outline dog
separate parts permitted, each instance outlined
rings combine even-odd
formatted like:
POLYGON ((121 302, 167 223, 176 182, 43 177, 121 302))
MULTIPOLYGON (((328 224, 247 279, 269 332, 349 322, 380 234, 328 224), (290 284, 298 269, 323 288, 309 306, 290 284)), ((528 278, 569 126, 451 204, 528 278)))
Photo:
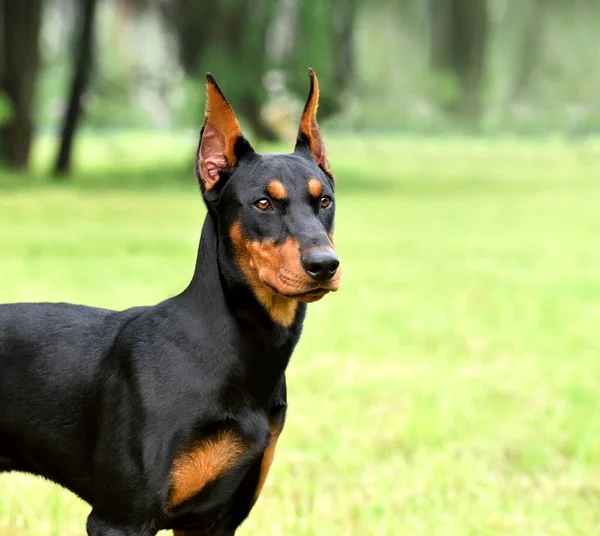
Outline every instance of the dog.
POLYGON ((211 73, 207 74, 206 112, 196 156, 196 173, 207 210, 192 280, 183 292, 158 304, 117 311, 63 303, 25 303, 0 305, 0 472, 17 471, 40 475, 66 488, 92 506, 86 525, 88 536, 153 536, 160 530, 173 530, 176 536, 231 536, 250 513, 266 480, 285 419, 287 403, 285 371, 301 333, 307 305, 338 289, 341 274, 332 236, 334 225, 334 183, 316 118, 319 90, 316 74, 309 69, 310 91, 301 119, 293 154, 257 154, 242 133, 234 112, 211 73))

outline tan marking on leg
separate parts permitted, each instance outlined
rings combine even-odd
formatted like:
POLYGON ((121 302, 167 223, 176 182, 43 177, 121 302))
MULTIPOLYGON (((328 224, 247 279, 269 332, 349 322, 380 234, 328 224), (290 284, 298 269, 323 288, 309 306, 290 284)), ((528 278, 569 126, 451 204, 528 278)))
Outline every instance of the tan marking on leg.
POLYGON ((287 190, 281 181, 275 180, 270 182, 269 183, 267 189, 269 194, 272 198, 280 200, 288 198, 288 194, 287 190))
POLYGON ((317 179, 313 178, 309 180, 308 185, 308 191, 311 196, 316 198, 321 196, 322 192, 322 185, 317 179))
POLYGON ((268 446, 264 453, 261 465, 259 480, 254 496, 254 502, 257 501, 266 481, 270 468, 274 459, 275 451, 278 440, 282 430, 282 425, 271 424, 270 441, 268 446))
POLYGON ((207 484, 215 480, 222 474, 234 466, 245 450, 240 438, 231 431, 226 430, 220 432, 214 437, 202 441, 196 446, 190 450, 182 453, 175 459, 171 475, 172 481, 170 500, 170 506, 176 506, 200 492, 207 484))

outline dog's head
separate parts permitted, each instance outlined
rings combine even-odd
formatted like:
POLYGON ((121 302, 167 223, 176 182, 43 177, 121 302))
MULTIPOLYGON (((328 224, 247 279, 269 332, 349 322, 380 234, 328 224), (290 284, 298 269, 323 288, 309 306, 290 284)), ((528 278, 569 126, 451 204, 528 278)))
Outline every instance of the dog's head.
POLYGON ((310 70, 310 91, 302 116, 294 152, 290 154, 257 154, 242 134, 233 110, 212 76, 208 73, 206 115, 196 159, 197 176, 208 208, 217 219, 221 246, 225 257, 224 262, 233 261, 227 275, 247 285, 275 322, 289 327, 295 319, 298 302, 315 302, 329 292, 338 290, 340 282, 339 262, 333 243, 335 203, 334 196, 334 178, 330 171, 316 118, 319 95, 318 81, 314 72, 310 70))

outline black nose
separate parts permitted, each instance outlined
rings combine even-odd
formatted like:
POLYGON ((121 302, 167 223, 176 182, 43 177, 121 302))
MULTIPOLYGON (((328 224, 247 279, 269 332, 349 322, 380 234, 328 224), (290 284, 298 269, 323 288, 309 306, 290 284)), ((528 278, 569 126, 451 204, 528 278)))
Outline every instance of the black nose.
POLYGON ((335 274, 339 266, 339 260, 336 254, 331 249, 315 249, 302 256, 301 261, 304 270, 315 280, 319 282, 323 282, 331 279, 335 274))

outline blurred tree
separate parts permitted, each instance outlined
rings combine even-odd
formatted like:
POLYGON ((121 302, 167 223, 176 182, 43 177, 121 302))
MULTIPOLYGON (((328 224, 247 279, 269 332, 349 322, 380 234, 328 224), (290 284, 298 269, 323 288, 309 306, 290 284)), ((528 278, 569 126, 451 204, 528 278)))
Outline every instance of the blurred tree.
POLYGON ((355 33, 358 5, 358 0, 337 0, 336 19, 334 19, 336 48, 336 85, 340 93, 351 90, 355 83, 356 72, 355 59, 355 33))
POLYGON ((24 169, 28 166, 33 130, 33 114, 34 92, 39 66, 39 39, 42 15, 42 0, 0 0, 0 92, 6 96, 11 108, 10 113, 4 124, 0 126, 0 161, 10 166, 24 169))
POLYGON ((524 4, 521 9, 522 17, 524 23, 522 32, 521 41, 518 51, 518 56, 515 63, 517 68, 513 86, 511 98, 514 100, 521 98, 528 88, 535 66, 539 61, 542 48, 548 10, 548 0, 530 0, 530 2, 524 4))
POLYGON ((74 41, 73 46, 74 51, 73 56, 74 60, 73 73, 69 100, 61 131, 61 141, 55 164, 54 172, 57 177, 64 177, 70 172, 72 149, 75 135, 78 128, 83 110, 83 99, 88 86, 93 67, 94 28, 97 0, 77 0, 79 7, 79 20, 75 27, 80 29, 80 33, 74 41))
POLYGON ((210 25, 206 25, 207 21, 215 21, 211 16, 214 7, 211 2, 199 0, 181 0, 177 1, 163 0, 160 4, 162 12, 174 34, 178 45, 179 60, 186 73, 198 74, 199 66, 202 62, 204 53, 209 41, 210 25), (205 24, 205 28, 199 28, 205 24))
POLYGON ((359 0, 285 0, 283 4, 295 3, 293 17, 288 16, 288 26, 282 34, 282 44, 286 52, 279 57, 279 65, 286 73, 289 86, 292 91, 305 98, 307 84, 306 69, 309 65, 317 72, 322 90, 319 109, 319 117, 323 119, 340 111, 344 96, 352 87, 356 75, 355 66, 355 30, 359 0), (300 43, 296 47, 292 43, 300 43))
POLYGON ((482 83, 485 70, 486 46, 488 37, 489 23, 487 0, 430 0, 429 6, 430 18, 430 63, 434 71, 449 76, 455 80, 459 90, 454 98, 447 103, 448 111, 469 120, 475 121, 479 119, 482 109, 482 83))
POLYGON ((178 41, 180 62, 186 73, 192 76, 200 76, 210 69, 226 92, 228 98, 234 102, 236 111, 246 120, 256 136, 262 139, 276 139, 275 133, 264 121, 261 112, 266 96, 264 77, 268 68, 265 35, 274 15, 278 0, 181 0, 163 2, 163 11, 178 41))

